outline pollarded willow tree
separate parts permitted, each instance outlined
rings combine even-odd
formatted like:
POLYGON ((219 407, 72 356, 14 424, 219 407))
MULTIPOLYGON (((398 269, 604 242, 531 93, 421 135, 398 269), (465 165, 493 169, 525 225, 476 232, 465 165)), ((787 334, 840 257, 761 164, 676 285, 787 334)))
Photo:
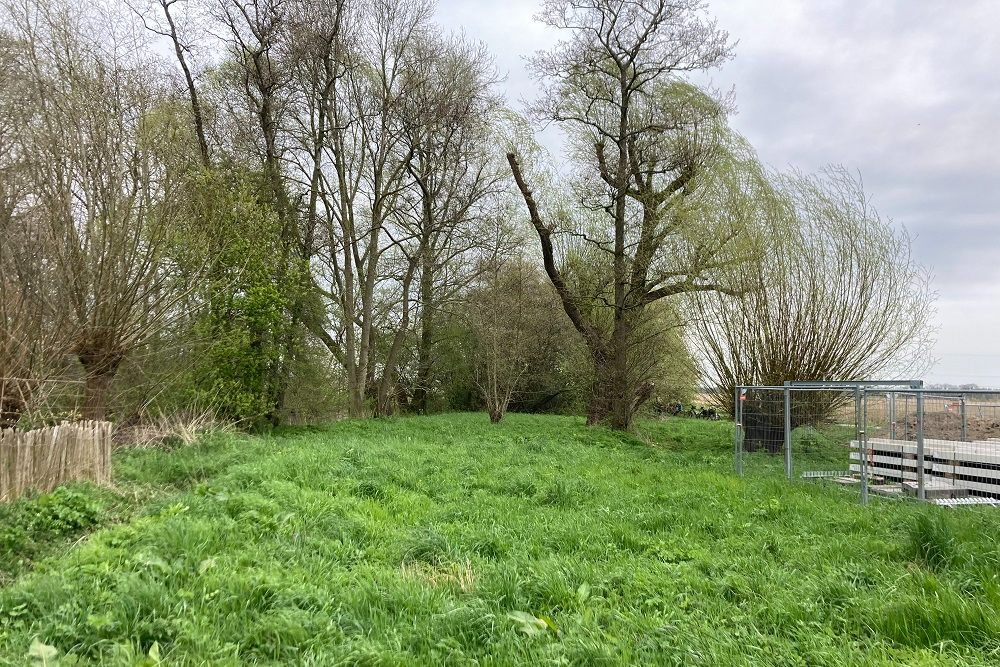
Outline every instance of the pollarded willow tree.
MULTIPOLYGON (((732 410, 736 386, 757 384, 779 386, 785 381, 860 380, 918 372, 926 363, 935 332, 929 323, 935 301, 928 272, 913 259, 909 235, 878 215, 859 182, 842 168, 830 168, 816 176, 772 176, 778 196, 758 220, 759 259, 733 268, 739 282, 747 287, 737 299, 721 294, 697 294, 692 299, 696 335, 718 406, 732 410)), ((836 406, 835 398, 823 392, 796 400, 792 413, 793 426, 824 417, 836 406)), ((763 405, 746 410, 769 422, 760 429, 778 435, 760 443, 747 431, 753 446, 777 448, 783 431, 782 414, 770 415, 763 405)))
POLYGON ((536 200, 517 152, 510 152, 508 160, 538 236, 547 273, 558 292, 565 311, 585 341, 595 369, 587 421, 625 430, 651 389, 644 370, 653 365, 636 363, 636 354, 648 345, 652 306, 661 300, 692 292, 732 291, 736 288, 725 281, 727 268, 743 260, 746 216, 742 205, 755 189, 764 188, 751 153, 726 128, 726 102, 686 81, 685 73, 712 68, 726 61, 732 52, 728 37, 706 14, 701 0, 546 0, 539 20, 569 35, 552 50, 535 55, 530 64, 545 90, 531 111, 538 121, 557 124, 568 136, 571 162, 576 166, 571 211, 552 211, 536 200), (587 263, 603 273, 602 290, 587 290, 567 274, 568 257, 558 239, 567 234, 586 248, 587 263))
MULTIPOLYGON (((14 136, 23 171, 25 196, 15 210, 22 233, 3 238, 21 258, 32 258, 44 272, 23 271, 17 279, 24 294, 45 294, 48 329, 66 332, 60 344, 80 362, 85 380, 84 417, 105 419, 111 384, 125 360, 134 353, 166 322, 188 289, 176 279, 177 267, 168 254, 177 222, 178 178, 162 157, 179 137, 178 129, 160 114, 167 95, 152 77, 156 70, 122 39, 111 13, 99 13, 98 20, 68 1, 0 3, 19 47, 20 79, 19 132, 14 136)), ((64 348, 48 345, 50 357, 64 348)))

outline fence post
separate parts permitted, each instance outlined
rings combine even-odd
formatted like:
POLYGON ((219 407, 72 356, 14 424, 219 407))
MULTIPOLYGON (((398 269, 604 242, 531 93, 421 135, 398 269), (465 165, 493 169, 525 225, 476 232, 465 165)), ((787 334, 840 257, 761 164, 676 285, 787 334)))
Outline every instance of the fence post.
POLYGON ((735 439, 736 468, 737 474, 742 477, 744 473, 742 456, 743 452, 743 400, 742 402, 744 388, 737 385, 734 405, 735 427, 734 441, 735 439))
POLYGON ((926 499, 924 464, 925 455, 924 440, 924 396, 923 392, 918 392, 916 396, 916 422, 917 460, 917 475, 918 497, 921 501, 926 499))
POLYGON ((866 389, 863 393, 862 422, 863 426, 860 430, 859 446, 861 481, 861 505, 867 505, 869 492, 868 485, 868 431, 867 427, 868 423, 868 392, 866 389))
POLYGON ((966 396, 963 394, 960 398, 961 431, 961 442, 968 442, 967 421, 967 411, 966 396))
POLYGON ((861 390, 861 385, 855 385, 853 390, 854 396, 855 418, 855 442, 856 440, 859 456, 859 471, 862 461, 865 456, 865 452, 863 451, 862 432, 861 390))
POLYGON ((854 387, 855 420, 856 428, 856 438, 860 447, 862 425, 861 404, 861 387, 859 385, 854 387))
POLYGON ((791 398, 790 389, 786 386, 784 389, 784 437, 785 459, 786 477, 791 481, 793 472, 792 451, 792 430, 791 407, 791 398))
POLYGON ((740 423, 739 431, 737 434, 737 448, 736 467, 739 469, 740 477, 743 477, 743 443, 746 438, 746 429, 743 424, 747 417, 743 413, 746 396, 749 390, 745 387, 739 387, 737 397, 736 403, 739 407, 740 423))
POLYGON ((896 436, 896 427, 895 392, 891 392, 887 394, 888 417, 890 429, 890 439, 895 440, 896 436))
POLYGON ((904 396, 904 425, 903 440, 908 440, 909 431, 908 430, 908 420, 909 400, 909 396, 908 394, 904 396))

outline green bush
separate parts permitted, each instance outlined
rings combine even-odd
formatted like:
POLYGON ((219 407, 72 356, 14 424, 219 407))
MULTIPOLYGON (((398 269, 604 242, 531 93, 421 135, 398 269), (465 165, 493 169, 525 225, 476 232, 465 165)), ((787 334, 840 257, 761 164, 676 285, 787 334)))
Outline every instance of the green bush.
POLYGON ((0 584, 7 575, 20 572, 62 540, 93 528, 105 519, 105 509, 94 493, 93 487, 81 486, 77 487, 60 487, 51 493, 20 499, 11 503, 0 503, 0 584))
POLYGON ((206 173, 192 185, 194 199, 203 205, 192 210, 192 215, 203 222, 203 228, 192 233, 190 242, 212 262, 202 291, 207 306, 194 324, 195 336, 207 344, 196 364, 193 376, 193 401, 198 404, 212 406, 222 417, 253 426, 266 419, 276 421, 288 359, 284 356, 296 335, 289 313, 301 290, 301 269, 282 250, 282 221, 274 202, 268 200, 258 174, 220 168, 206 173), (209 237, 201 236, 207 228, 209 237))
POLYGON ((36 507, 30 525, 30 529, 37 532, 44 532, 61 535, 77 532, 97 525, 102 511, 100 504, 86 493, 67 487, 59 487, 51 493, 39 497, 35 503, 36 507))

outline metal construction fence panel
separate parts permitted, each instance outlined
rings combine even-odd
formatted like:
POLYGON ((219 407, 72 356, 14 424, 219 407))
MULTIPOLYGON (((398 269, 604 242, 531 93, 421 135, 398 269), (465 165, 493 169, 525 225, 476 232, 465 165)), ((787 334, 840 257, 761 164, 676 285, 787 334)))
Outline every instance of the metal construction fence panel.
POLYGON ((782 474, 791 480, 825 481, 856 490, 861 502, 867 503, 870 495, 917 498, 943 505, 1000 504, 1000 391, 947 391, 924 389, 918 380, 852 383, 787 383, 782 387, 749 386, 736 388, 734 417, 736 426, 734 440, 735 464, 738 474, 782 474))
POLYGON ((828 480, 857 487, 860 480, 850 479, 851 443, 858 441, 860 394, 855 388, 835 387, 740 387, 737 392, 735 452, 737 471, 741 474, 774 473, 783 472, 786 478, 828 480))
POLYGON ((856 469, 867 492, 889 496, 910 496, 944 505, 961 504, 993 504, 1000 501, 1000 420, 995 416, 1000 405, 1000 392, 923 390, 903 392, 865 391, 865 397, 864 460, 856 469))

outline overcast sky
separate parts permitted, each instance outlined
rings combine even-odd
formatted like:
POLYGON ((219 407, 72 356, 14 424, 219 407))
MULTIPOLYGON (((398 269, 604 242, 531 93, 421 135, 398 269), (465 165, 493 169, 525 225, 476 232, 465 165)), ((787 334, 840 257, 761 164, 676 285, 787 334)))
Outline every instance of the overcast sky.
MULTIPOLYGON (((930 381, 1000 386, 1000 180, 1000 2, 993 0, 788 0, 709 0, 710 11, 738 43, 734 60, 710 76, 716 87, 734 90, 738 112, 731 123, 753 143, 763 160, 778 169, 793 166, 810 172, 835 162, 859 172, 877 209, 913 235, 916 258, 934 272, 938 300, 936 364, 925 376, 930 381)), ((505 86, 511 103, 533 96, 534 84, 525 71, 521 57, 552 44, 557 37, 531 19, 538 5, 535 0, 439 0, 439 22, 487 43, 508 78, 505 86)))

